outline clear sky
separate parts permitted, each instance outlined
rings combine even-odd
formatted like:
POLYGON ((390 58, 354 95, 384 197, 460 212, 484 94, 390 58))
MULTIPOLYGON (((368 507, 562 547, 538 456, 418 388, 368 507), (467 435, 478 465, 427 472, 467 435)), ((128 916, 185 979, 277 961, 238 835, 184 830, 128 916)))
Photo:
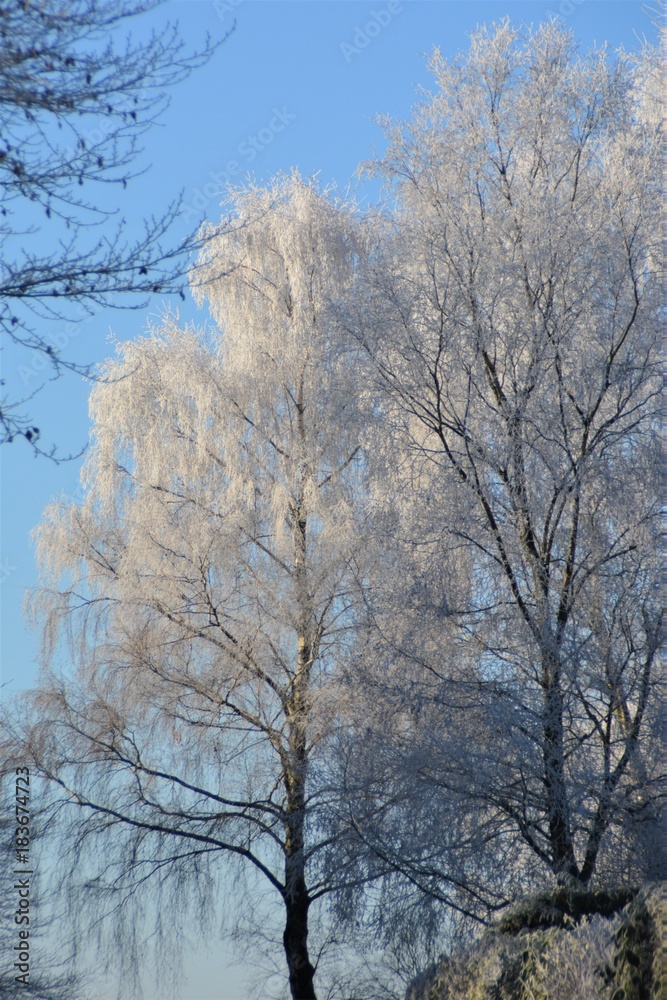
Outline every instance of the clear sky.
MULTIPOLYGON (((298 167, 304 177, 318 172, 323 184, 334 183, 342 190, 355 185, 354 174, 359 163, 383 148, 383 135, 373 120, 378 113, 406 119, 418 98, 418 86, 431 86, 425 58, 437 45, 447 58, 465 48, 470 30, 506 16, 536 24, 551 13, 563 19, 583 49, 598 44, 636 48, 642 35, 653 35, 650 10, 658 1, 644 4, 635 0, 562 0, 519 2, 498 0, 379 0, 373 3, 344 0, 172 0, 136 22, 138 29, 178 19, 183 37, 195 47, 209 31, 215 38, 236 27, 210 63, 173 91, 170 108, 146 137, 141 164, 147 171, 116 196, 119 213, 134 221, 159 212, 182 190, 186 206, 180 232, 203 218, 216 221, 223 212, 220 193, 227 181, 267 180, 272 174, 298 167)), ((2 681, 5 693, 34 685, 37 676, 36 641, 23 622, 21 609, 24 593, 38 579, 29 537, 49 499, 61 493, 77 493, 80 460, 56 465, 45 459, 34 459, 26 442, 18 441, 0 450, 2 520, 0 559, 2 681)), ((79 377, 67 376, 49 385, 33 400, 33 420, 43 431, 44 442, 56 441, 64 453, 77 451, 87 442, 89 386, 79 377)), ((145 312, 102 310, 79 328, 48 331, 68 337, 67 351, 79 360, 98 361, 110 354, 109 333, 123 340, 142 334, 148 314, 158 312, 169 303, 157 296, 145 312)), ((238 974, 228 970, 229 956, 215 942, 208 958, 197 954, 187 963, 185 1000, 240 1000, 245 996, 238 974)), ((40 372, 25 359, 5 350, 3 374, 14 390, 32 392, 41 382, 40 372)), ((207 317, 190 302, 178 303, 182 317, 203 322, 207 317)), ((370 186, 361 192, 369 199, 376 193, 370 186)))

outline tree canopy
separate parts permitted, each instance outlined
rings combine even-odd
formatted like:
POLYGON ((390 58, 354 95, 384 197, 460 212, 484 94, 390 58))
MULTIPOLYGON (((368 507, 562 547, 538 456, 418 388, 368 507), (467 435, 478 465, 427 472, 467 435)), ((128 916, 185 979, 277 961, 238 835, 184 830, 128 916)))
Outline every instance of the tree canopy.
POLYGON ((659 768, 655 663, 659 622, 657 557, 660 120, 656 53, 577 56, 569 34, 553 23, 522 32, 505 22, 474 34, 469 52, 452 65, 433 57, 437 88, 406 125, 387 123, 389 149, 371 168, 389 182, 388 206, 360 211, 295 175, 232 192, 232 219, 205 230, 194 293, 209 306, 214 325, 196 330, 167 315, 148 335, 120 346, 92 393, 93 444, 84 469, 84 499, 51 504, 35 534, 43 576, 31 609, 43 633, 45 669, 39 689, 22 700, 23 722, 9 721, 9 752, 41 774, 59 835, 70 842, 68 886, 102 914, 119 898, 129 904, 152 886, 172 915, 214 903, 222 872, 235 863, 250 893, 274 895, 292 1000, 375 991, 393 997, 443 935, 485 921, 528 889, 629 886, 655 874, 659 768), (329 952, 348 965, 347 976, 325 964, 329 952), (384 973, 363 949, 384 949, 384 973))
MULTIPOLYGON (((643 812, 652 767, 637 748, 638 732, 649 723, 653 662, 658 649, 660 614, 657 545, 660 263, 658 162, 660 143, 656 64, 598 51, 578 59, 569 36, 553 23, 524 40, 508 23, 475 36, 468 55, 449 66, 436 53, 432 65, 439 89, 406 126, 388 126, 389 150, 373 168, 395 184, 396 211, 367 220, 372 246, 345 325, 369 354, 403 453, 412 497, 404 506, 402 561, 411 558, 423 585, 417 611, 419 633, 408 637, 399 618, 389 627, 410 657, 429 668, 424 682, 437 716, 440 697, 457 713, 472 709, 489 738, 456 748, 443 733, 433 780, 464 789, 510 820, 519 839, 560 879, 588 882, 598 865, 603 844, 623 815, 643 812), (466 559, 467 592, 442 577, 439 562, 466 559), (425 648, 423 631, 430 613, 432 645, 425 648)), ((618 876, 629 862, 616 856, 618 876)))

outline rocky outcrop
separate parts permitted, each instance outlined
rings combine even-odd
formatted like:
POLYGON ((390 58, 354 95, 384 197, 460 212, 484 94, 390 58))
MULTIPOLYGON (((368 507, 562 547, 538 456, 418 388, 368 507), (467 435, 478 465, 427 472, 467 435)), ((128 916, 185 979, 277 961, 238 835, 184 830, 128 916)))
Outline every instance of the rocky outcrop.
POLYGON ((466 952, 453 955, 432 966, 410 985, 405 1000, 594 1000, 657 1000, 662 997, 662 893, 660 884, 650 883, 636 890, 596 891, 558 889, 524 901, 509 911, 466 952))

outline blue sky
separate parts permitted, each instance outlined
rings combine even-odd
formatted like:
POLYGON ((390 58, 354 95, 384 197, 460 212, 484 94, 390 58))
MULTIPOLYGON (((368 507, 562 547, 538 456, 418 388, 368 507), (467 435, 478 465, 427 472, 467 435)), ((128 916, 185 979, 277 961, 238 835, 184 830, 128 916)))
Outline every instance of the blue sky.
MULTIPOLYGON (((219 38, 235 24, 235 29, 210 63, 173 91, 170 108, 146 137, 141 164, 147 171, 116 196, 119 213, 134 221, 159 212, 182 190, 186 207, 181 231, 203 218, 215 220, 223 213, 221 191, 226 181, 267 180, 272 174, 298 167, 303 175, 318 173, 323 184, 334 183, 342 190, 354 184, 357 165, 383 149, 383 136, 373 119, 378 113, 406 119, 418 98, 418 86, 431 86, 425 58, 437 45, 448 58, 467 46, 467 35, 476 25, 509 16, 515 20, 536 23, 552 13, 562 18, 584 49, 596 44, 636 48, 640 36, 654 32, 644 4, 625 0, 564 0, 517 2, 490 0, 377 0, 376 4, 351 0, 171 0, 136 23, 139 31, 169 19, 179 21, 183 37, 195 47, 208 32, 219 38)), ((36 639, 25 627, 21 612, 23 594, 38 578, 29 536, 49 499, 61 493, 77 493, 80 460, 56 466, 45 459, 35 460, 25 442, 17 441, 0 452, 2 520, 0 562, 2 680, 5 692, 32 686, 36 679, 36 639)), ((33 415, 47 442, 55 439, 63 452, 77 452, 86 442, 88 431, 87 402, 89 387, 80 377, 69 376, 48 385, 34 400, 33 415)), ((142 334, 147 316, 169 304, 157 295, 145 312, 100 311, 83 325, 51 331, 68 339, 66 350, 80 360, 97 361, 111 353, 110 333, 123 340, 142 334)), ((244 995, 237 975, 226 970, 229 956, 215 947, 209 960, 197 954, 187 966, 187 1000, 215 997, 236 1000, 244 995)), ((6 351, 3 376, 15 387, 31 391, 41 383, 40 373, 26 360, 6 351)), ((191 301, 179 303, 182 319, 206 320, 191 301)), ((376 196, 374 187, 359 189, 367 199, 376 196)))

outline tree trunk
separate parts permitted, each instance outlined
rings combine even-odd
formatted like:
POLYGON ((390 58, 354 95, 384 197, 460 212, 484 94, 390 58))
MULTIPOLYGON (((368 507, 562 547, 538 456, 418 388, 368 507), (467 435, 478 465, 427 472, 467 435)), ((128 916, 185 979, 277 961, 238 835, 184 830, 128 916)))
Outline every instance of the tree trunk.
POLYGON ((308 913, 310 902, 306 881, 304 842, 305 795, 305 781, 307 765, 305 746, 305 729, 302 716, 297 716, 291 727, 291 766, 286 777, 288 803, 285 846, 285 895, 286 919, 283 939, 288 968, 292 1000, 316 1000, 313 982, 315 970, 309 959, 307 943, 308 933, 308 913))
POLYGON ((559 879, 580 878, 575 857, 570 825, 566 783, 563 740, 563 705, 560 687, 560 665, 555 656, 546 656, 543 665, 543 688, 544 698, 543 743, 544 780, 549 828, 549 836, 553 871, 559 879))
POLYGON ((290 727, 290 766, 286 775, 287 809, 285 848, 285 895, 286 919, 283 939, 288 968, 292 1000, 316 1000, 313 982, 315 970, 309 959, 307 943, 308 933, 308 913, 310 902, 306 881, 304 844, 305 790, 307 763, 303 706, 300 699, 300 692, 298 687, 295 693, 295 716, 290 727))
MULTIPOLYGON (((292 1000, 317 1000, 314 985, 314 976, 315 970, 309 959, 307 943, 308 931, 308 912, 310 901, 303 875, 292 875, 292 883, 285 898, 286 914, 285 928, 283 938, 285 952, 289 973, 289 981, 292 1000)), ((287 866, 291 862, 287 859, 287 866)))
POLYGON ((292 727, 291 737, 292 765, 286 779, 288 798, 285 848, 285 896, 286 919, 283 939, 288 969, 292 1000, 316 1000, 313 981, 315 970, 309 959, 307 943, 308 933, 308 914, 310 902, 306 881, 304 843, 305 793, 306 760, 304 727, 300 719, 292 727))
MULTIPOLYGON (((305 460, 300 467, 300 480, 293 507, 294 573, 295 588, 299 611, 297 627, 297 661, 288 710, 289 734, 289 762, 285 776, 287 799, 287 814, 285 848, 285 894, 286 920, 283 939, 288 968, 292 1000, 316 1000, 313 980, 315 971, 310 961, 307 947, 309 898, 306 882, 304 848, 305 792, 308 767, 307 730, 310 672, 314 654, 312 631, 312 610, 307 577, 307 516, 304 498, 304 483, 310 476, 305 460)), ((299 437, 305 444, 306 436, 304 423, 303 376, 298 389, 297 406, 299 437)))

